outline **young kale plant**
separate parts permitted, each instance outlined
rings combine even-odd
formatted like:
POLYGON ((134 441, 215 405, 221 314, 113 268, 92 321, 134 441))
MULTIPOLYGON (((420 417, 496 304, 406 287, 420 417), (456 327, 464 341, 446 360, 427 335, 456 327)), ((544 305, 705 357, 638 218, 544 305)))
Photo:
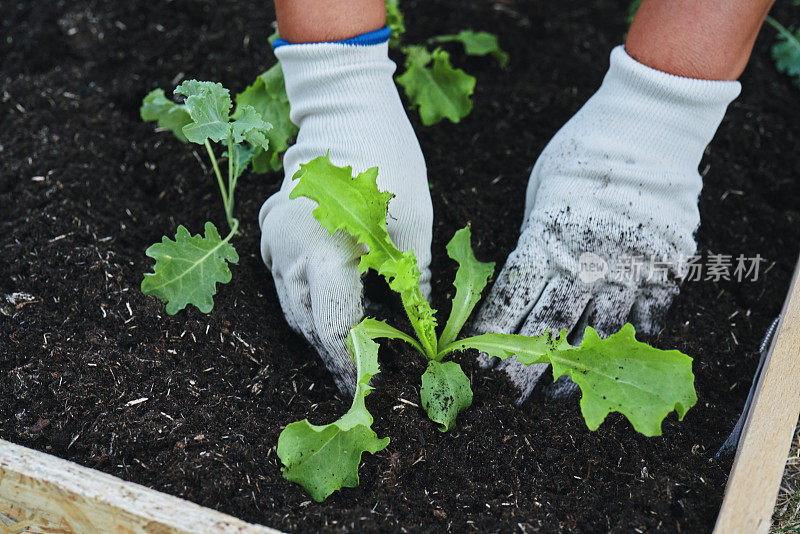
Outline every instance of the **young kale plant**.
POLYGON ((351 235, 368 250, 359 260, 361 273, 373 268, 387 280, 390 288, 398 293, 414 331, 414 336, 369 317, 351 329, 346 342, 357 369, 357 388, 351 408, 338 421, 317 427, 306 420, 290 423, 280 435, 277 448, 285 479, 299 483, 319 502, 340 488, 358 485, 358 468, 362 452, 376 453, 387 446, 390 438, 379 438, 371 427, 373 419, 365 404, 370 379, 379 372, 377 338, 403 339, 428 361, 421 379, 421 404, 443 432, 453 428, 458 413, 472 404, 471 382, 457 363, 446 359, 454 352, 472 349, 503 359, 514 355, 522 364, 551 363, 554 379, 567 375, 582 389, 580 409, 588 427, 595 431, 611 411, 623 414, 637 431, 648 436, 661 435, 661 422, 673 409, 681 420, 697 400, 691 358, 675 350, 662 351, 635 340, 635 329, 629 324, 606 339, 601 339, 593 328, 587 327, 581 345, 572 347, 566 340, 567 330, 555 335, 548 331, 538 337, 492 333, 461 339, 457 338, 493 272, 494 264, 477 261, 472 251, 470 227, 458 230, 447 246, 448 255, 459 265, 454 284, 456 290, 448 320, 437 338, 435 312, 422 295, 419 287, 420 273, 413 250, 399 251, 388 234, 386 221, 391 193, 377 190, 377 167, 353 177, 351 167, 335 167, 325 155, 302 165, 293 178, 298 181, 289 198, 308 197, 319 205, 312 214, 330 234, 341 230, 351 235))
POLYGON ((218 183, 229 231, 223 239, 213 222, 205 222, 205 235, 193 235, 182 225, 178 227, 174 240, 165 236, 146 250, 146 255, 156 260, 153 272, 145 274, 141 286, 142 293, 158 296, 165 304, 167 314, 174 314, 192 303, 205 314, 211 311, 217 283, 227 283, 232 279, 228 263, 238 263, 238 255, 230 241, 237 232, 239 222, 234 216, 235 189, 239 178, 249 165, 254 164, 255 158, 269 149, 272 125, 264 120, 258 110, 248 103, 254 99, 243 98, 238 104, 235 112, 231 115, 232 103, 229 92, 219 83, 190 80, 179 85, 173 92, 185 96, 184 104, 177 104, 166 98, 162 89, 155 89, 145 97, 140 113, 144 120, 157 120, 160 127, 170 130, 181 140, 203 145, 209 157, 218 183), (227 150, 222 154, 227 158, 227 172, 223 175, 211 143, 222 143, 227 150))

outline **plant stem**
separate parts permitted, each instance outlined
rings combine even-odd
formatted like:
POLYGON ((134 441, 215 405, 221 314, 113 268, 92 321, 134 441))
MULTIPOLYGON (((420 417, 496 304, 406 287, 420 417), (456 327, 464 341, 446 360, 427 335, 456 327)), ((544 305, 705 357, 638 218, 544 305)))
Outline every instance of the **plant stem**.
POLYGON ((800 48, 800 44, 797 38, 793 35, 791 31, 789 30, 774 18, 768 15, 765 20, 768 24, 772 26, 775 30, 785 37, 788 41, 797 43, 800 48))
POLYGON ((228 235, 223 239, 221 243, 225 243, 229 242, 231 238, 235 235, 239 225, 239 221, 236 219, 232 219, 232 222, 231 229, 228 235))
POLYGON ((230 222, 233 217, 234 194, 235 184, 235 180, 234 157, 232 140, 230 134, 227 139, 228 155, 228 201, 226 204, 226 216, 230 222))
POLYGON ((229 212, 228 207, 229 202, 227 193, 224 182, 222 178, 218 163, 208 139, 206 139, 203 146, 205 146, 213 167, 218 183, 223 202, 227 221, 229 228, 233 229, 234 226, 238 227, 238 221, 232 218, 229 212))

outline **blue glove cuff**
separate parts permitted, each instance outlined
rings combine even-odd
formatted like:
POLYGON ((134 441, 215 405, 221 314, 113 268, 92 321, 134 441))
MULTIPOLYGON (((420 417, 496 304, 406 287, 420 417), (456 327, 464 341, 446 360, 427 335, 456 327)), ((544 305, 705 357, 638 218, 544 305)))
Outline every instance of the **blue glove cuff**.
MULTIPOLYGON (((323 43, 334 44, 339 44, 355 46, 366 46, 380 44, 388 41, 391 34, 390 27, 386 26, 380 29, 361 34, 345 40, 335 41, 326 41, 323 43)), ((319 43, 292 43, 280 38, 274 41, 273 46, 273 50, 283 46, 299 44, 321 44, 319 43)))

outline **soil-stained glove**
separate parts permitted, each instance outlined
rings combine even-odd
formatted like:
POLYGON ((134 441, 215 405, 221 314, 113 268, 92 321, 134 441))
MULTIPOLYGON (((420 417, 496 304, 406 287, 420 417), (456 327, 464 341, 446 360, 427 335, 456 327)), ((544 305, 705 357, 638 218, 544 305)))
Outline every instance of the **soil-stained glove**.
MULTIPOLYGON (((528 185, 524 219, 520 238, 472 326, 475 331, 537 335, 549 328, 556 332, 564 328, 580 337, 586 325, 593 326, 603 338, 617 331, 629 319, 640 332, 653 332, 678 291, 678 283, 686 271, 686 260, 697 251, 693 234, 699 224, 698 197, 702 184, 697 167, 730 102, 740 94, 740 83, 691 79, 667 74, 638 63, 620 46, 612 50, 609 69, 599 90, 551 140, 534 166, 528 185)), ((547 365, 522 366, 511 357, 499 364, 522 393, 519 403, 528 397, 547 365)), ((561 398, 575 390, 574 383, 561 379, 545 394, 561 398)), ((483 355, 482 362, 488 368, 497 362, 483 355)))
POLYGON ((405 112, 392 77, 396 65, 388 58, 388 27, 344 41, 332 43, 292 44, 276 40, 275 51, 283 69, 291 111, 291 120, 300 128, 296 144, 289 148, 284 157, 285 176, 281 189, 264 203, 259 214, 262 257, 272 273, 282 308, 290 326, 305 337, 321 356, 341 391, 353 394, 355 387, 355 367, 344 344, 349 330, 363 317, 363 287, 358 268, 359 258, 364 251, 351 236, 338 232, 331 237, 311 214, 317 204, 306 198, 288 199, 295 184, 291 179, 302 164, 330 152, 330 160, 337 166, 351 165, 355 174, 379 166, 378 187, 396 195, 389 203, 388 231, 400 250, 414 249, 422 275, 421 289, 426 297, 430 292, 430 253, 433 214, 424 159, 419 144, 405 112))

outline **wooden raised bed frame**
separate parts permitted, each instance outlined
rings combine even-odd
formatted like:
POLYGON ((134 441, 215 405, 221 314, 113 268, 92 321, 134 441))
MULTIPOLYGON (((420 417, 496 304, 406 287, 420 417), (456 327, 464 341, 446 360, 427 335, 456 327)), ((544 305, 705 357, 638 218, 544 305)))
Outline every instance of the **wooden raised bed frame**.
MULTIPOLYGON (((271 528, 250 524, 233 517, 59 458, 0 440, 0 534, 27 532, 54 534, 66 533, 109 532, 158 534, 231 532, 241 534, 270 534, 279 532, 271 528)), ((739 444, 714 533, 719 534, 740 533, 767 533, 796 423, 800 414, 800 262, 798 262, 775 337, 772 343, 739 444)))

